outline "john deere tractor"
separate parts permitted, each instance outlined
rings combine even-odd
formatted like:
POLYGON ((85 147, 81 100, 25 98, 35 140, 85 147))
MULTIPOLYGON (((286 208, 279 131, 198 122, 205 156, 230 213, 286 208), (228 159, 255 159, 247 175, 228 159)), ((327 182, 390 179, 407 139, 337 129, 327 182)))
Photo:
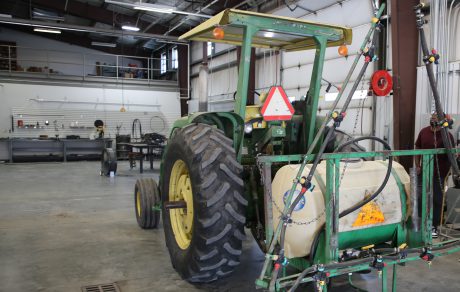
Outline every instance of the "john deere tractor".
POLYGON ((433 164, 432 156, 445 150, 392 151, 386 142, 374 136, 340 141, 336 137, 336 130, 344 118, 354 92, 369 64, 376 60, 375 40, 380 26, 379 19, 384 9, 383 4, 370 21, 371 25, 331 111, 323 117, 318 117, 317 112, 326 48, 351 44, 353 31, 349 28, 265 14, 229 9, 222 12, 183 35, 181 39, 206 42, 211 41, 241 46, 237 91, 233 112, 198 112, 177 120, 173 125, 161 163, 160 179, 158 184, 152 179, 139 179, 135 187, 135 206, 137 221, 141 228, 157 228, 161 212, 167 246, 173 266, 184 279, 191 282, 209 282, 230 275, 239 264, 246 227, 250 230, 266 257, 264 265, 256 285, 273 291, 296 287, 304 282, 313 282, 319 289, 327 290, 328 278, 356 271, 374 269, 386 275, 386 264, 395 265, 418 257, 431 262, 438 249, 451 247, 458 251, 457 241, 449 241, 434 245, 431 240, 431 202, 426 198, 432 185, 430 174, 433 164), (251 47, 285 51, 316 50, 307 98, 289 104, 281 103, 287 99, 281 86, 274 86, 263 104, 247 106, 251 47), (421 155, 424 162, 421 223, 414 223, 412 206, 413 202, 409 174, 392 157, 404 155, 421 155), (360 59, 364 61, 354 83, 339 111, 335 109, 360 59), (384 152, 363 152, 356 142, 369 139, 383 144, 384 152))

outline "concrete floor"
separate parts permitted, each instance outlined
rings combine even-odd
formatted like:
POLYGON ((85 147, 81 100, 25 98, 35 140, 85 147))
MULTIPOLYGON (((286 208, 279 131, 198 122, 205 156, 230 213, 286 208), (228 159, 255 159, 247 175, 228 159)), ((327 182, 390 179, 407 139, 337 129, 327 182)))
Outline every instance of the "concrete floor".
MULTIPOLYGON (((133 207, 133 187, 136 179, 140 176, 137 170, 129 170, 127 163, 120 162, 118 176, 114 178, 99 177, 99 162, 74 162, 68 163, 0 164, 0 291, 81 291, 81 286, 117 282, 122 292, 129 291, 252 291, 263 261, 263 255, 249 235, 245 241, 241 264, 231 278, 207 285, 192 285, 182 280, 172 268, 164 242, 162 229, 146 231, 137 227, 133 207)), ((460 291, 460 253, 435 260, 430 270, 425 262, 418 261, 398 270, 398 287, 400 291, 460 291)), ((367 275, 353 275, 355 284, 370 291, 379 291, 380 283, 373 272, 367 275)), ((333 291, 356 291, 349 287, 344 278, 334 280, 333 291)), ((143 177, 158 177, 158 172, 147 171, 143 177)))

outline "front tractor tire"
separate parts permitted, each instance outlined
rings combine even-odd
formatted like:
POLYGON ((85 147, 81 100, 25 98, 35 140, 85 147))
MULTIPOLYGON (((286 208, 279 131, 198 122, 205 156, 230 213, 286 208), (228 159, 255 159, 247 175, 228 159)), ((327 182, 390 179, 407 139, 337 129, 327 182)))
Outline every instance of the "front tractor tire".
POLYGON ((231 274, 235 267, 239 265, 239 260, 242 250, 242 241, 244 240, 245 208, 248 202, 244 197, 244 190, 242 176, 243 169, 236 159, 236 155, 232 145, 232 140, 225 136, 223 132, 211 126, 203 124, 193 124, 178 130, 169 143, 164 158, 164 179, 162 183, 163 220, 166 244, 170 254, 172 265, 185 280, 196 283, 210 282, 231 274), (168 205, 177 207, 168 208, 168 205))
POLYGON ((134 194, 134 198, 135 212, 138 225, 143 229, 153 229, 157 228, 159 223, 160 217, 160 211, 155 209, 160 203, 160 199, 158 191, 158 187, 156 183, 153 179, 149 178, 143 178, 137 180, 135 185, 134 194))

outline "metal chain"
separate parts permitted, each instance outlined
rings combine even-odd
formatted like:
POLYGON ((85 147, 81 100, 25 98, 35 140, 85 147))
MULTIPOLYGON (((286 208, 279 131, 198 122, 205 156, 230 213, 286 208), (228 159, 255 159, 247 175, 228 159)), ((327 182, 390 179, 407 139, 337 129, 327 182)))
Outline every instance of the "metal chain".
MULTIPOLYGON (((297 225, 308 225, 313 223, 317 221, 325 214, 325 210, 322 212, 316 217, 306 222, 296 221, 291 218, 291 223, 297 225)), ((261 184, 264 185, 265 183, 263 171, 262 164, 263 163, 259 162, 259 156, 261 155, 260 153, 256 156, 257 166, 259 169, 260 174, 261 178, 261 184)), ((283 214, 283 210, 274 200, 270 189, 268 189, 268 193, 270 200, 280 214, 283 214)), ((278 219, 282 218, 280 216, 278 219)))
MULTIPOLYGON (((347 138, 346 142, 350 141, 353 137, 355 135, 358 123, 359 117, 361 111, 359 110, 363 105, 365 98, 361 99, 360 98, 358 105, 358 110, 356 115, 353 129, 351 135, 347 138)), ((339 182, 339 188, 341 185, 349 162, 348 158, 345 162, 343 169, 342 173, 341 171, 341 176, 339 182)), ((362 82, 361 91, 363 91, 364 85, 364 81, 362 82)))

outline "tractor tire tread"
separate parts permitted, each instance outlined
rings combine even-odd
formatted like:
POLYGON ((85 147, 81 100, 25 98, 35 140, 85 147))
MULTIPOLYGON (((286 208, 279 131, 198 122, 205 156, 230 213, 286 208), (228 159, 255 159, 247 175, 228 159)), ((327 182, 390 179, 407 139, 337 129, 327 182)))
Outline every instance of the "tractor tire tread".
POLYGON ((160 218, 160 212, 152 209, 159 201, 159 197, 157 184, 153 179, 149 178, 143 178, 137 180, 135 186, 134 194, 134 198, 136 218, 139 226, 143 229, 152 229, 157 228, 160 218), (138 191, 140 196, 141 213, 140 216, 137 212, 137 195, 138 191))
POLYGON ((246 239, 244 234, 245 210, 248 203, 244 196, 243 173, 243 167, 238 163, 233 145, 233 141, 220 130, 212 126, 204 124, 191 124, 177 131, 170 140, 164 156, 165 166, 165 178, 162 184, 162 191, 163 201, 167 200, 169 195, 169 170, 177 159, 181 159, 187 164, 191 177, 194 200, 194 215, 196 219, 190 244, 186 250, 181 250, 175 241, 174 235, 170 225, 169 212, 163 209, 163 223, 167 245, 173 266, 185 280, 196 283, 207 283, 229 275, 239 263, 242 249, 242 241, 246 239))

